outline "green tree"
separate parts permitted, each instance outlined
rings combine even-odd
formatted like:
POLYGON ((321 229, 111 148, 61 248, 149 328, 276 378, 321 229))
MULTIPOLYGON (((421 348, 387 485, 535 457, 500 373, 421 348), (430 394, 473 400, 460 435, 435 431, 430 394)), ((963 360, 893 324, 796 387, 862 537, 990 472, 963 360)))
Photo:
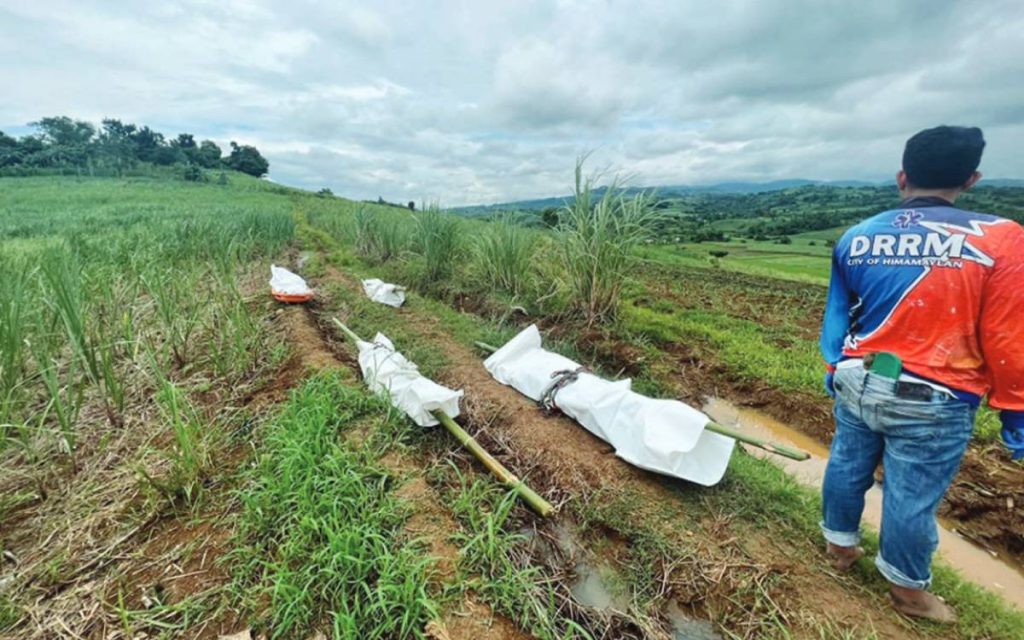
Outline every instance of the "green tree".
POLYGON ((126 124, 116 119, 104 119, 98 138, 98 155, 102 164, 113 169, 120 174, 135 167, 138 162, 137 146, 133 136, 138 128, 132 124, 126 124))
POLYGON ((70 167, 80 171, 84 168, 91 170, 95 149, 91 144, 96 132, 95 126, 87 122, 73 120, 66 116, 57 116, 44 118, 30 124, 40 130, 40 139, 44 146, 43 150, 32 155, 34 162, 42 166, 65 168, 70 167))
POLYGON ((196 162, 203 167, 210 169, 218 167, 221 163, 222 149, 211 140, 203 140, 200 144, 196 156, 196 162))
POLYGON ((198 154, 198 147, 192 134, 184 133, 180 133, 176 138, 171 141, 169 146, 174 149, 177 155, 183 156, 186 162, 191 165, 197 164, 198 154))
POLYGON ((184 133, 180 133, 172 142, 173 145, 183 149, 196 149, 197 145, 192 134, 184 133))
POLYGON ((64 147, 75 147, 88 145, 97 131, 92 124, 82 121, 76 121, 66 116, 57 117, 47 117, 29 124, 39 129, 44 141, 48 144, 64 147))
POLYGON ((198 165, 189 163, 185 168, 182 175, 184 180, 194 182, 207 182, 208 178, 203 171, 198 165))
POLYGON ((156 163, 156 160, 161 157, 161 148, 165 146, 165 140, 163 134, 155 131, 147 126, 144 126, 132 132, 131 137, 136 147, 136 156, 138 160, 156 163))
POLYGON ((555 207, 546 207, 541 214, 541 219, 544 225, 549 228, 556 228, 559 222, 559 210, 555 207))
POLYGON ((231 152, 225 163, 229 168, 257 177, 262 177, 268 172, 269 164, 266 160, 255 147, 247 145, 239 145, 233 141, 231 143, 231 152))
POLYGON ((18 150, 22 164, 32 166, 42 166, 45 160, 46 146, 40 136, 31 135, 22 137, 19 141, 18 150))
POLYGON ((18 140, 0 131, 0 167, 12 166, 20 163, 21 159, 18 140))

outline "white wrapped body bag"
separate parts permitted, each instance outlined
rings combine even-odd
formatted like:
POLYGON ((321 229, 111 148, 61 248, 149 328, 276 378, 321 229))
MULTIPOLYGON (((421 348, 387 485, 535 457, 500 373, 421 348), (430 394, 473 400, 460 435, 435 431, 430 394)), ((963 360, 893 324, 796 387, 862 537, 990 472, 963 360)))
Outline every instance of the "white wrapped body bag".
POLYGON ((394 349, 392 342, 383 333, 377 333, 373 342, 358 341, 358 360, 364 379, 371 390, 389 396, 392 404, 404 412, 419 426, 436 426, 438 422, 431 412, 439 409, 453 419, 459 415, 459 402, 464 392, 456 391, 442 386, 423 376, 415 365, 394 349))
POLYGON ((284 268, 272 264, 270 285, 272 296, 283 302, 300 302, 307 301, 313 297, 313 292, 302 277, 284 268))
POLYGON ((373 301, 393 307, 401 307, 405 300, 405 288, 391 283, 386 283, 379 279, 369 279, 361 281, 365 294, 373 301))
POLYGON ((648 398, 632 391, 630 379, 613 382, 581 370, 580 365, 563 356, 544 350, 538 328, 532 324, 488 358, 483 364, 495 379, 516 389, 533 400, 541 400, 557 380, 568 372, 574 372, 554 394, 553 401, 559 410, 576 420, 590 432, 613 446, 618 456, 637 467, 708 486, 716 484, 723 477, 734 447, 733 439, 705 430, 710 419, 699 411, 679 401, 648 398))

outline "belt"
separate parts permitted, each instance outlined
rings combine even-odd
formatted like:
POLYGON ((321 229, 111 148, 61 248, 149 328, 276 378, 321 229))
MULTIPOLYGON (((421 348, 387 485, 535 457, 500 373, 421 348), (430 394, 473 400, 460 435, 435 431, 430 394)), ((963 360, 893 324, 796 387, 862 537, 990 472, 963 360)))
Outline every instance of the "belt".
MULTIPOLYGON (((921 382, 921 383, 905 380, 893 380, 884 376, 879 376, 895 383, 894 394, 898 397, 905 399, 921 401, 930 401, 939 395, 942 399, 957 398, 957 396, 950 391, 939 389, 933 385, 921 382)), ((867 360, 858 358, 852 358, 844 362, 850 362, 852 366, 856 366, 851 363, 855 362, 869 370, 869 365, 867 360)))
POLYGON ((927 384, 904 381, 895 381, 895 385, 894 394, 898 397, 906 399, 924 401, 930 401, 937 395, 942 396, 944 398, 950 398, 951 396, 942 392, 927 384))
MULTIPOLYGON (((905 399, 921 401, 932 401, 937 395, 943 398, 952 398, 949 395, 937 390, 926 384, 916 383, 904 381, 893 381, 895 384, 894 393, 897 397, 905 399)), ((842 385, 838 381, 834 383, 836 389, 842 390, 842 385)))

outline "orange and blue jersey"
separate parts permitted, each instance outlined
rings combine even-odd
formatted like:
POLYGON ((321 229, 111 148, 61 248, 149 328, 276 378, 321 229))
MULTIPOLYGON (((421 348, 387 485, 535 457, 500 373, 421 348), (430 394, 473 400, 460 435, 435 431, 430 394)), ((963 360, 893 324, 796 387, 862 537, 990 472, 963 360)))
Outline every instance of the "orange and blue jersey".
POLYGON ((1016 458, 1024 457, 1024 228, 1015 222, 997 216, 960 210, 941 198, 914 198, 849 228, 834 248, 830 288, 820 344, 830 372, 839 361, 887 351, 901 357, 905 373, 948 390, 961 399, 977 406, 986 395, 990 406, 1001 411, 1004 439, 1016 458))

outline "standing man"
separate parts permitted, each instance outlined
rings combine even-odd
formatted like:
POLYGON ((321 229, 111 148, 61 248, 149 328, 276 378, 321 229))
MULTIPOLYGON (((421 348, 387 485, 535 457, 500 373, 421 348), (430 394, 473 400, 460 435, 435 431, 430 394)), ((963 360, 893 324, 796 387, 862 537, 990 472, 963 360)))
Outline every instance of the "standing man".
POLYGON ((929 593, 932 557, 938 542, 935 512, 958 469, 971 435, 976 411, 985 395, 991 407, 1001 410, 1002 435, 1015 460, 1024 457, 1024 228, 1011 220, 955 208, 954 201, 982 177, 977 171, 985 144, 981 129, 943 126, 919 132, 908 140, 896 180, 903 200, 899 207, 871 217, 848 230, 834 248, 830 288, 820 344, 827 365, 826 388, 835 399, 836 430, 823 487, 823 530, 835 568, 848 570, 864 552, 858 545, 865 493, 872 485, 875 468, 881 462, 885 470, 880 548, 874 564, 890 584, 895 608, 907 615, 954 623, 957 615, 939 598, 929 593))

